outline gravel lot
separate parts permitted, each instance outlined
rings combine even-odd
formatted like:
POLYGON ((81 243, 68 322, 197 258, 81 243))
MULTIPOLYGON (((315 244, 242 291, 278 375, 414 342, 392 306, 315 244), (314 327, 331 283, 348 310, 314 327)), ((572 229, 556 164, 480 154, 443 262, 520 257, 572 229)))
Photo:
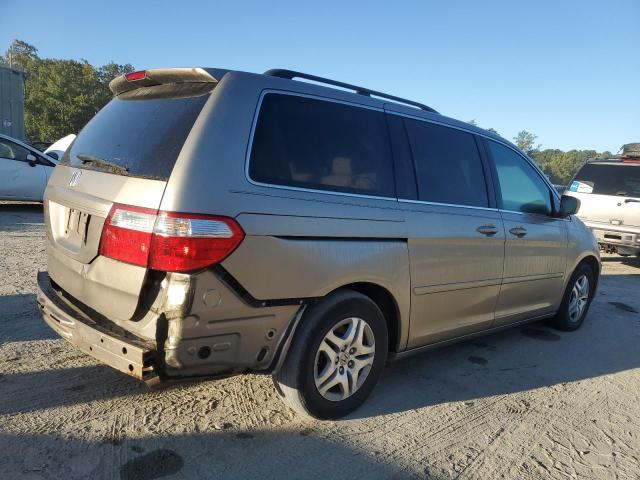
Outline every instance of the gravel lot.
POLYGON ((335 422, 307 422, 299 420, 277 399, 269 377, 255 375, 191 384, 154 391, 74 350, 44 325, 35 306, 35 273, 46 266, 41 206, 0 204, 0 478, 107 478, 152 479, 171 475, 175 478, 435 478, 516 478, 640 478, 640 262, 607 255, 599 294, 581 331, 562 333, 534 324, 417 356, 388 366, 379 385, 365 406, 346 420, 335 422))

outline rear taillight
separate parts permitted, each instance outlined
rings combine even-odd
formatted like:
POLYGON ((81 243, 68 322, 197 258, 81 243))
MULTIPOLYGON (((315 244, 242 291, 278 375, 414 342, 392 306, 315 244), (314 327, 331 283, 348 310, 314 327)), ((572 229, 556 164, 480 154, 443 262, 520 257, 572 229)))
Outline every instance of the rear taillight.
POLYGON ((158 210, 147 209, 114 204, 111 209, 103 227, 99 250, 99 254, 128 263, 141 266, 147 266, 151 244, 153 230, 158 210))
POLYGON ((219 262, 231 254, 244 238, 244 233, 235 220, 225 217, 167 212, 114 204, 105 222, 99 250, 100 254, 120 261, 163 271, 182 272, 200 269, 219 262))

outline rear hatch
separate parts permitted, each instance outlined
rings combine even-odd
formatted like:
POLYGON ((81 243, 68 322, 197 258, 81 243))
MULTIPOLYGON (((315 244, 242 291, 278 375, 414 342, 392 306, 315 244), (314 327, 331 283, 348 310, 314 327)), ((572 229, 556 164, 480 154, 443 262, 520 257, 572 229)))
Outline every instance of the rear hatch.
POLYGON ((640 228, 640 162, 627 160, 614 161, 604 162, 590 162, 586 164, 579 170, 569 188, 567 193, 580 199, 581 203, 578 215, 582 220, 618 227, 635 227, 640 228))
POLYGON ((116 95, 83 129, 66 153, 52 175, 45 194, 45 210, 48 238, 48 268, 51 279, 66 292, 83 304, 115 321, 130 319, 134 314, 148 270, 148 262, 143 258, 148 252, 150 242, 129 236, 130 231, 118 227, 133 225, 136 233, 150 236, 168 179, 193 126, 218 80, 208 71, 197 69, 161 69, 136 72, 112 81, 110 86, 116 95), (115 247, 130 246, 114 253, 114 245, 105 243, 103 232, 108 225, 120 244, 115 247))

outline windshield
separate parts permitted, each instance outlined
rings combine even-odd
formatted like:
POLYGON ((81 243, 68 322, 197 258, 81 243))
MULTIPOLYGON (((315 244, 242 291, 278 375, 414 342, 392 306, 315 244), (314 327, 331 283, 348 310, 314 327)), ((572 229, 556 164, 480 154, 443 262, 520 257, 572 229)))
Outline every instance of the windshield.
POLYGON ((76 167, 105 171, 126 175, 167 180, 184 143, 209 94, 195 96, 183 96, 179 98, 163 96, 137 96, 133 98, 114 98, 85 126, 62 159, 62 163, 76 167))
POLYGON ((631 196, 636 197, 640 196, 640 165, 610 164, 593 164, 591 163, 584 166, 577 174, 569 189, 571 191, 607 195, 631 196))

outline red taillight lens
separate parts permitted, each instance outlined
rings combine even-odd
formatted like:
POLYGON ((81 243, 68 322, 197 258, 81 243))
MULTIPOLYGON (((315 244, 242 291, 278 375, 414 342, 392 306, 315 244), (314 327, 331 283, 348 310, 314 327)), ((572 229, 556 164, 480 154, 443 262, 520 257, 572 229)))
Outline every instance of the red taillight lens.
POLYGON ((219 262, 231 254, 244 238, 244 233, 240 227, 233 219, 225 217, 164 212, 114 204, 103 228, 99 254, 128 263, 163 271, 182 272, 200 269, 219 262))
POLYGON ((230 218, 211 216, 182 214, 170 212, 162 212, 158 216, 153 235, 151 252, 149 263, 149 268, 166 271, 187 271, 202 268, 220 262, 234 250, 244 238, 244 233, 238 224, 230 218))
POLYGON ((127 81, 133 81, 140 80, 146 78, 146 71, 135 71, 137 72, 133 72, 125 74, 125 77, 127 81))
POLYGON ((147 267, 153 229, 156 218, 157 210, 133 207, 114 204, 105 222, 102 233, 99 250, 99 254, 128 263, 147 267))

